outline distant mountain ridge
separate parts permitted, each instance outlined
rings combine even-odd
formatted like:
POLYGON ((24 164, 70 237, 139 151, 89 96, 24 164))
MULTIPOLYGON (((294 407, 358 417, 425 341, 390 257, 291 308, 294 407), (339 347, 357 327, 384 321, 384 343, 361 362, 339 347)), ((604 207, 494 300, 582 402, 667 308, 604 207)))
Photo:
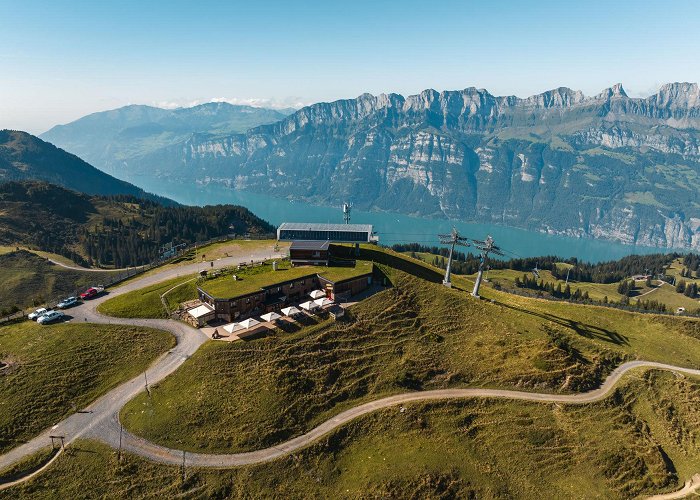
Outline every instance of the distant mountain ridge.
POLYGON ((357 208, 397 211, 411 214, 508 225, 570 236, 605 238, 631 244, 700 249, 700 92, 696 83, 671 83, 647 98, 630 98, 619 83, 592 97, 564 87, 525 98, 492 95, 484 89, 469 88, 457 91, 426 90, 406 98, 398 94, 369 95, 308 106, 275 123, 258 126, 240 134, 215 137, 209 134, 193 134, 183 142, 154 150, 114 174, 131 179, 138 175, 201 183, 220 183, 239 189, 324 203, 354 202, 357 208))
POLYGON ((94 113, 65 125, 58 125, 40 135, 41 138, 73 153, 108 173, 119 172, 124 166, 138 168, 138 158, 160 148, 180 143, 194 134, 203 134, 218 136, 242 132, 256 126, 281 120, 289 114, 288 110, 278 110, 231 104, 224 102, 211 102, 190 107, 167 109, 144 105, 131 105, 112 110, 94 113))
POLYGON ((40 180, 91 195, 129 195, 143 199, 147 199, 168 205, 176 205, 174 201, 145 192, 140 188, 102 172, 74 155, 69 153, 26 132, 7 130, 0 130, 0 182, 7 181, 40 180))

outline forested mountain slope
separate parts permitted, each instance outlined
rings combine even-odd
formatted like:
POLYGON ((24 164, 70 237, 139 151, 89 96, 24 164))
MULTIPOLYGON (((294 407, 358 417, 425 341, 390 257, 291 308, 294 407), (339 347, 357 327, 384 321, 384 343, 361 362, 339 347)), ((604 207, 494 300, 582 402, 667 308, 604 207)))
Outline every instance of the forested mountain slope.
POLYGON ((145 264, 158 257, 161 245, 168 243, 192 243, 226 235, 270 232, 273 228, 242 206, 222 205, 202 207, 164 206, 152 201, 138 199, 132 196, 91 196, 42 182, 26 181, 0 183, 0 245, 20 244, 64 255, 75 261, 93 265, 121 267, 145 264))

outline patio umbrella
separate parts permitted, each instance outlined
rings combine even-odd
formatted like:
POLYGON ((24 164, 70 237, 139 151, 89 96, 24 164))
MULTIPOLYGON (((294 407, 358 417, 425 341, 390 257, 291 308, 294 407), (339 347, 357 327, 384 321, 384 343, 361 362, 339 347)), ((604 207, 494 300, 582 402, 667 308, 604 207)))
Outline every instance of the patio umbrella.
POLYGON ((262 319, 267 322, 272 322, 282 317, 277 313, 273 311, 265 314, 261 316, 262 319))

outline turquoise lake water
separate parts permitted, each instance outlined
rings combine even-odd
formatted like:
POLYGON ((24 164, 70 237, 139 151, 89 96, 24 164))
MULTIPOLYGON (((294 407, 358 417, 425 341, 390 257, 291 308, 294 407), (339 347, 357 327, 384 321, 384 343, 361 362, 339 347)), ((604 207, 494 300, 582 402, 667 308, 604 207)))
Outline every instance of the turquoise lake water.
MULTIPOLYGON (((668 250, 646 247, 625 245, 603 240, 564 237, 493 224, 468 223, 443 219, 421 218, 386 212, 366 212, 353 209, 351 223, 372 223, 382 245, 413 242, 429 245, 439 245, 437 233, 449 233, 454 225, 462 235, 476 239, 483 239, 490 234, 499 246, 508 252, 508 257, 522 257, 546 255, 557 255, 561 257, 576 257, 583 261, 595 262, 617 259, 626 255, 656 253, 668 250)), ((275 225, 285 222, 343 223, 342 208, 320 206, 263 195, 233 190, 221 185, 200 186, 168 182, 150 183, 134 179, 134 183, 153 193, 168 197, 183 204, 200 205, 227 203, 243 205, 260 217, 275 225)), ((459 249, 468 251, 467 247, 459 249)))

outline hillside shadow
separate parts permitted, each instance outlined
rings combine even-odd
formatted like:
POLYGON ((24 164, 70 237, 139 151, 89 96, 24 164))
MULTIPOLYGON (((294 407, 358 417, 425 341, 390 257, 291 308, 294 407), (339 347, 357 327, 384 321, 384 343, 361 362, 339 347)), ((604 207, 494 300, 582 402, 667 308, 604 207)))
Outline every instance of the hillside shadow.
POLYGON ((491 303, 519 312, 538 317, 545 320, 553 322, 559 325, 572 330, 582 337, 590 339, 597 339, 617 345, 630 345, 627 337, 616 332, 594 325, 565 318, 549 313, 543 313, 520 308, 495 300, 491 303))
MULTIPOLYGON (((438 271, 404 258, 376 249, 361 247, 360 252, 359 259, 369 261, 399 270, 430 282, 437 283, 441 283, 444 275, 438 271)), ((335 256, 346 258, 358 258, 354 252, 354 248, 346 246, 332 245, 332 252, 335 256)))

